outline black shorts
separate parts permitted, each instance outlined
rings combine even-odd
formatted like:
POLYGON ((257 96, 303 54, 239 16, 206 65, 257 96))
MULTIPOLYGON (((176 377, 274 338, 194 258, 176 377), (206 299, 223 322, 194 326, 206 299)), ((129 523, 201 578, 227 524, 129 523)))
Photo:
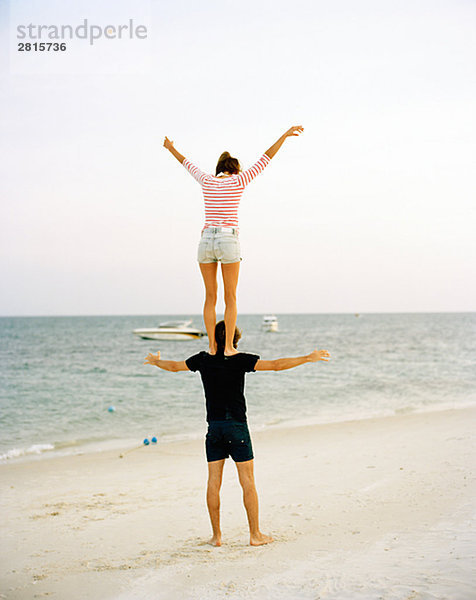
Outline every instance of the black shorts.
POLYGON ((206 449, 207 461, 211 462, 228 458, 230 456, 236 462, 242 462, 254 459, 252 445, 247 423, 233 420, 226 420, 222 421, 209 421, 205 444, 206 449))

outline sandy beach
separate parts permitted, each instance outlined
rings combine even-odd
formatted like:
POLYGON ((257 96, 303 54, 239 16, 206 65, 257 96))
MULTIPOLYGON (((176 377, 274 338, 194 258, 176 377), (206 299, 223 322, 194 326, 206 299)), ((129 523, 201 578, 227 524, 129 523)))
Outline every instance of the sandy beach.
POLYGON ((218 549, 205 544, 211 533, 205 503, 206 464, 201 440, 163 444, 137 449, 119 458, 120 450, 5 464, 0 466, 2 523, 0 598, 20 600, 33 598, 111 600, 208 598, 433 599, 469 600, 474 597, 474 542, 475 454, 474 431, 476 407, 458 410, 401 415, 386 418, 286 429, 273 429, 253 434, 256 479, 259 494, 262 530, 273 535, 276 543, 256 549, 248 545, 247 526, 234 464, 227 460, 222 491, 222 527, 225 545, 218 549))

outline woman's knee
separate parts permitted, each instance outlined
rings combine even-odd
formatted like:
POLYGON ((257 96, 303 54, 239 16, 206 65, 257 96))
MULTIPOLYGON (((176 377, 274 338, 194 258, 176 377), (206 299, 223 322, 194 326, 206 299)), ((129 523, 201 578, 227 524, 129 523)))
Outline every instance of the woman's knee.
POLYGON ((231 306, 236 305, 236 290, 225 290, 224 295, 224 299, 225 303, 227 306, 231 306))
POLYGON ((211 290, 207 289, 206 291, 205 298, 205 303, 207 304, 211 304, 216 305, 217 299, 217 289, 213 289, 211 290))

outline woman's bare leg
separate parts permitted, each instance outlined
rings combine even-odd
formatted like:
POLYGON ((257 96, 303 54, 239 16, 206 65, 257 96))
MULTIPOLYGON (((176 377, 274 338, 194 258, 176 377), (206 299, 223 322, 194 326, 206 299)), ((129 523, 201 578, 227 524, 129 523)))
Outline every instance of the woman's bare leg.
POLYGON ((210 354, 216 354, 216 348, 215 336, 216 314, 217 290, 217 262, 213 263, 199 263, 200 268, 205 286, 205 300, 203 312, 203 316, 209 342, 209 350, 210 354))
POLYGON ((236 290, 238 281, 240 262, 235 263, 225 264, 221 264, 224 287, 225 311, 224 317, 226 333, 225 350, 225 355, 229 356, 239 353, 233 346, 233 340, 237 317, 237 313, 236 290))

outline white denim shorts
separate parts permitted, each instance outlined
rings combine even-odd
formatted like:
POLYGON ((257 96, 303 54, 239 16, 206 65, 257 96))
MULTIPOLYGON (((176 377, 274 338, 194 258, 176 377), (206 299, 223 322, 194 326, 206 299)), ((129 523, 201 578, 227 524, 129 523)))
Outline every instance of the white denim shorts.
POLYGON ((241 252, 239 238, 237 229, 229 227, 208 227, 202 231, 202 234, 198 248, 198 254, 197 258, 199 263, 209 263, 220 262, 223 264, 229 264, 241 261, 241 252))

